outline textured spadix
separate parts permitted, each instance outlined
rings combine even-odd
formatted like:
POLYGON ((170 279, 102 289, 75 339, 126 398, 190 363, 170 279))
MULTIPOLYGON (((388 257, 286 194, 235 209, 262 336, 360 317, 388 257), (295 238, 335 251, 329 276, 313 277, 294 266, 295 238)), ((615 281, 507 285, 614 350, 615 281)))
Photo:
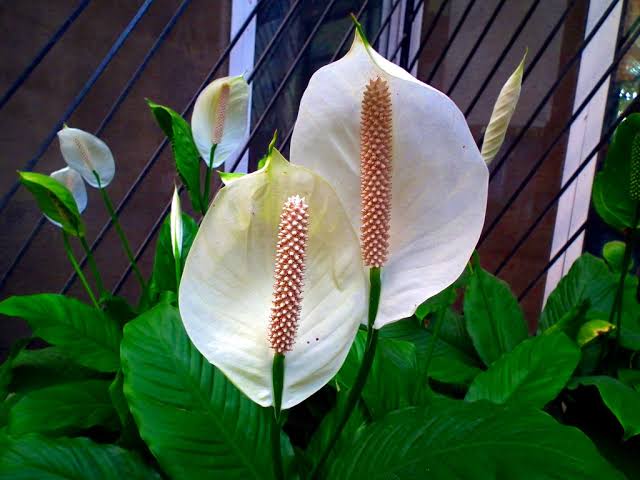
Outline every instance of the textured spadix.
POLYGON ((283 206, 290 197, 298 195, 308 206, 308 224, 300 316, 290 351, 286 351, 282 408, 288 408, 299 403, 326 384, 340 368, 350 348, 359 324, 366 316, 366 283, 357 236, 335 192, 327 182, 306 168, 291 165, 274 149, 266 166, 257 172, 238 178, 220 190, 204 218, 187 258, 179 293, 180 310, 187 333, 198 350, 252 400, 264 406, 272 405, 272 365, 274 353, 269 337, 273 300, 279 228, 283 206))
POLYGON ((483 224, 487 198, 488 172, 461 112, 447 96, 412 77, 409 73, 379 56, 357 33, 353 45, 345 57, 318 70, 313 76, 303 96, 291 143, 292 162, 308 167, 326 178, 335 188, 355 228, 360 231, 362 224, 361 199, 361 117, 364 91, 370 81, 379 78, 386 82, 390 91, 391 111, 391 202, 388 258, 383 266, 381 300, 375 325, 377 329, 383 325, 412 315, 419 304, 448 286, 461 274, 477 242, 483 224))
POLYGON ((64 127, 58 134, 60 145, 60 149, 66 163, 80 174, 88 184, 96 188, 100 186, 104 188, 112 181, 115 173, 115 163, 113 155, 106 143, 97 137, 85 131, 75 128, 64 127), (99 184, 94 171, 100 178, 99 184))
POLYGON ((246 134, 248 125, 248 110, 249 88, 247 83, 243 76, 225 77, 215 80, 202 91, 196 100, 191 120, 191 124, 194 141, 205 164, 209 164, 212 145, 217 144, 214 155, 213 168, 220 165, 239 148, 246 134))

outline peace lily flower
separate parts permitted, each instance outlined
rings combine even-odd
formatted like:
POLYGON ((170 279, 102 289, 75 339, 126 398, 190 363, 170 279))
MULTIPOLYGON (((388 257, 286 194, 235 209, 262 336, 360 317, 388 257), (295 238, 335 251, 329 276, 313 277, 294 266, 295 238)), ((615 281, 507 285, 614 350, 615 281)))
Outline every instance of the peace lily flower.
POLYGON ((170 215, 170 235, 172 250, 175 259, 177 260, 181 259, 183 238, 183 229, 181 203, 177 187, 174 187, 174 191, 172 199, 170 215))
POLYGON ((225 77, 215 80, 202 91, 196 100, 192 115, 191 124, 194 141, 202 158, 207 166, 216 167, 220 165, 236 150, 246 134, 248 123, 248 109, 249 87, 243 76, 225 77), (213 153, 213 162, 211 165, 211 157, 213 153))
POLYGON ((362 248, 366 267, 382 267, 382 290, 375 328, 412 315, 419 304, 449 286, 463 271, 481 233, 487 201, 488 171, 461 112, 447 96, 418 80, 374 51, 359 28, 352 46, 345 57, 318 70, 313 76, 303 96, 292 139, 291 160, 316 171, 334 186, 355 228, 361 232, 362 248))
MULTIPOLYGON (((82 213, 86 209, 87 203, 87 191, 83 180, 79 173, 69 167, 65 167, 65 168, 52 172, 50 176, 65 186, 71 193, 76 203, 79 213, 82 213)), ((55 225, 60 227, 62 225, 45 215, 48 220, 55 225)))
POLYGON ((265 167, 254 173, 233 180, 218 193, 203 220, 187 258, 179 291, 179 306, 186 331, 198 350, 252 400, 263 406, 275 405, 272 380, 272 366, 276 356, 285 355, 282 400, 282 408, 291 408, 321 388, 335 375, 342 364, 354 339, 359 324, 366 315, 366 279, 360 260, 360 249, 356 234, 333 188, 318 175, 303 167, 291 165, 274 148, 265 167))
POLYGON ((89 185, 96 188, 104 188, 109 185, 113 178, 115 173, 115 163, 113 155, 106 143, 97 137, 89 133, 79 129, 65 126, 58 134, 61 152, 66 163, 80 174, 89 185))

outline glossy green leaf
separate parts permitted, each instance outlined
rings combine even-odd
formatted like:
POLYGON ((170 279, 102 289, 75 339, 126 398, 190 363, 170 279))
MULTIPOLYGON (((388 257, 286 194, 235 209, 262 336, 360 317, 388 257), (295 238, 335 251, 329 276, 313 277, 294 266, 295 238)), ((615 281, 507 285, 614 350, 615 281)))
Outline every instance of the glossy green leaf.
POLYGON ((109 430, 118 430, 118 420, 108 392, 110 382, 106 380, 85 380, 81 381, 56 385, 25 393, 9 410, 8 432, 13 435, 21 435, 26 433, 69 434, 96 426, 100 426, 109 430))
POLYGON ((77 204, 71 192, 60 182, 49 176, 33 172, 18 172, 20 181, 34 196, 42 213, 62 226, 65 231, 70 234, 76 236, 84 235, 85 231, 85 227, 79 213, 77 204))
MULTIPOLYGON (((470 340, 464 329, 463 318, 452 312, 447 312, 440 334, 435 346, 429 370, 429 377, 443 383, 452 384, 468 384, 481 370, 481 363, 475 354, 470 340)), ((387 325, 380 330, 380 337, 389 338, 411 342, 415 345, 418 363, 424 362, 428 345, 431 340, 431 332, 423 327, 413 319, 406 319, 387 325)))
MULTIPOLYGON (((562 320, 564 316, 586 301, 590 307, 584 319, 608 319, 615 296, 617 285, 619 281, 619 273, 612 272, 603 260, 588 254, 584 254, 574 262, 566 276, 562 278, 553 292, 549 295, 540 319, 539 328, 543 331, 562 320)), ((625 280, 622 315, 622 328, 620 334, 621 344, 626 348, 635 350, 640 348, 640 308, 635 297, 638 284, 638 278, 629 274, 625 280)))
POLYGON ((233 181, 246 175, 245 173, 235 172, 230 172, 218 171, 218 173, 224 185, 227 185, 233 181))
POLYGON ((616 129, 611 143, 608 149, 603 168, 595 177, 592 194, 593 204, 599 216, 608 224, 616 229, 637 228, 638 222, 634 223, 638 202, 631 197, 630 192, 632 148, 636 135, 640 134, 640 114, 635 113, 628 116, 616 129))
POLYGON ((115 379, 110 384, 108 388, 108 392, 111 403, 117 414, 121 424, 123 427, 127 424, 130 417, 130 413, 126 399, 123 392, 124 377, 121 371, 118 371, 115 379))
POLYGON ((634 436, 640 434, 640 392, 609 376, 592 376, 588 377, 578 377, 571 382, 569 388, 576 388, 580 385, 585 386, 595 386, 598 390, 604 403, 616 417, 624 429, 624 436, 625 440, 634 436))
POLYGON ((11 392, 23 393, 61 383, 65 383, 95 378, 104 375, 92 369, 82 366, 77 362, 71 359, 62 347, 49 346, 41 349, 24 349, 19 352, 12 363, 13 378, 9 386, 11 392))
POLYGON ((248 399, 238 390, 196 350, 186 335, 177 309, 162 302, 127 325, 122 344, 122 357, 124 377, 124 392, 141 436, 169 476, 174 479, 214 478, 271 479, 273 470, 270 449, 271 410, 262 408, 248 399))
MULTIPOLYGON (((417 384, 418 370, 415 345, 409 342, 380 336, 371 370, 362 393, 365 402, 373 417, 379 417, 390 411, 411 405, 415 389, 421 387, 417 384)), ((366 332, 359 330, 353 344, 343 365, 336 377, 339 385, 349 389, 353 385, 364 355, 366 336, 366 332)))
POLYGON ((70 479, 112 480, 121 479, 134 480, 161 479, 160 475, 142 461, 136 454, 113 445, 97 444, 85 438, 60 438, 50 439, 37 435, 28 435, 17 438, 0 438, 0 480, 57 480, 70 479))
POLYGON ((615 329, 616 326, 604 320, 599 320, 591 320, 583 324, 578 331, 576 338, 577 344, 581 347, 595 339, 610 332, 615 329))
POLYGON ((193 139, 191 128, 188 122, 172 109, 168 107, 157 104, 150 100, 146 100, 158 124, 162 129, 169 140, 171 144, 177 171, 182 181, 185 185, 188 191, 192 206, 194 210, 201 211, 200 159, 200 155, 193 139))
POLYGON ((490 366, 488 370, 479 374, 472 383, 465 398, 468 401, 487 400, 499 404, 506 403, 542 407, 556 397, 569 380, 580 359, 580 349, 563 333, 530 338, 519 344, 510 352, 505 354, 490 366))
POLYGON ((464 299, 464 315, 468 332, 479 355, 486 365, 490 365, 504 354, 511 351, 515 346, 528 337, 527 325, 522 311, 515 297, 506 283, 479 267, 474 269, 464 299))
MULTIPOLYGON (((616 272, 620 272, 623 267, 623 260, 625 248, 625 242, 615 240, 608 242, 603 246, 602 255, 605 260, 611 269, 616 272)), ((631 259, 630 269, 634 268, 633 267, 633 259, 631 259)))
MULTIPOLYGON (((170 220, 168 216, 163 223, 157 241, 155 254, 151 287, 154 295, 158 295, 160 292, 167 291, 177 292, 176 283, 175 266, 175 262, 172 250, 170 230, 170 220)), ((181 257, 183 269, 188 254, 198 229, 198 225, 193 218, 186 214, 182 214, 183 230, 182 253, 181 257)))
POLYGON ((631 369, 627 368, 622 368, 618 370, 618 377, 620 381, 629 386, 633 388, 637 391, 640 391, 640 370, 631 369))
POLYGON ((612 480, 625 478, 606 462, 589 439, 577 429, 560 425, 546 413, 526 408, 507 408, 484 402, 473 403, 440 400, 427 407, 413 407, 393 412, 363 429, 355 443, 339 452, 326 477, 334 480, 347 479, 385 480, 390 479, 419 479, 442 480, 459 479, 472 480, 533 478, 537 480, 550 479, 612 480))
POLYGON ((115 372, 119 366, 119 355, 121 332, 116 322, 105 314, 72 298, 54 294, 40 294, 36 295, 10 297, 0 303, 0 314, 25 319, 33 331, 33 335, 41 338, 53 345, 61 347, 69 357, 81 365, 103 372, 115 372))

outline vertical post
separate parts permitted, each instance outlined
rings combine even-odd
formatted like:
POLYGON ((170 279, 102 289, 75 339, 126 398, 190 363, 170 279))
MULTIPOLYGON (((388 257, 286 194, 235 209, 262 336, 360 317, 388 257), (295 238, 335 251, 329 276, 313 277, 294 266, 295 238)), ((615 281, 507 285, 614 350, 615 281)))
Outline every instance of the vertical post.
POLYGON ((404 5, 402 41, 403 45, 402 46, 399 65, 407 70, 409 62, 412 32, 413 17, 412 15, 414 7, 414 0, 405 0, 404 5))

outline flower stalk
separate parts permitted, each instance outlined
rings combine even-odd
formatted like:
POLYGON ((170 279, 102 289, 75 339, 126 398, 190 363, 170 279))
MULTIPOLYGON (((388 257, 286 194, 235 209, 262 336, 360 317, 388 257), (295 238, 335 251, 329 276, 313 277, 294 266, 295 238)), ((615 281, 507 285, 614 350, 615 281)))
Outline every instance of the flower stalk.
POLYGON ((106 291, 103 281, 93 254, 88 244, 84 235, 80 235, 79 238, 88 260, 90 268, 94 277, 99 293, 101 294, 106 291))
POLYGON ((106 190, 101 183, 100 177, 97 172, 93 171, 98 183, 98 188, 101 194, 104 203, 110 216, 115 229, 128 259, 136 277, 143 291, 146 289, 146 284, 137 264, 129 243, 127 239, 124 231, 120 223, 112 202, 106 190))
POLYGON ((84 287, 92 302, 96 309, 100 310, 100 307, 92 290, 83 272, 82 271, 78 262, 74 255, 69 241, 68 235, 64 230, 62 231, 64 248, 67 255, 77 275, 84 287))

